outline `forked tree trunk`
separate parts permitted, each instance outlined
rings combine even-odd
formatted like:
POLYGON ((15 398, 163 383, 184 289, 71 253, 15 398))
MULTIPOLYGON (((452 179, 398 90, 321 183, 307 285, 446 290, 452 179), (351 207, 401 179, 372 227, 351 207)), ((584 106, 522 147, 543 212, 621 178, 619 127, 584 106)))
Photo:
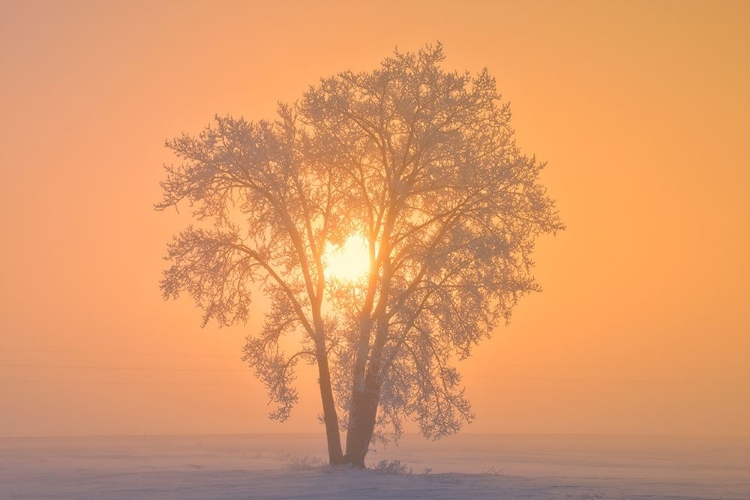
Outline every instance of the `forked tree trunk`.
MULTIPOLYGON (((376 342, 369 356, 369 365, 366 369, 363 362, 355 367, 346 444, 345 462, 356 467, 365 467, 365 456, 367 455, 375 428, 380 395, 380 384, 378 380, 380 373, 382 348, 387 334, 387 323, 379 321, 376 342)), ((361 351, 358 356, 358 360, 366 360, 369 348, 369 333, 372 326, 372 320, 361 323, 360 342, 361 351)), ((387 296, 387 287, 383 293, 387 296)))

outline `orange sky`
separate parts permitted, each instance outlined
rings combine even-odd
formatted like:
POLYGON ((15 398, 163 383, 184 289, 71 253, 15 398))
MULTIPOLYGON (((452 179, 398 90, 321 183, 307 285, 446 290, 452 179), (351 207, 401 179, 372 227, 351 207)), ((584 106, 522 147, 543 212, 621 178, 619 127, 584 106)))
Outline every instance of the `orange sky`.
POLYGON ((461 368, 478 418, 466 432, 746 434, 750 413, 749 201, 750 3, 640 2, 377 2, 359 6, 354 2, 156 2, 27 2, 0 0, 0 224, 2 228, 0 295, 0 435, 323 432, 315 417, 319 410, 314 373, 301 373, 303 400, 287 424, 268 421, 265 391, 239 359, 244 338, 258 323, 235 329, 199 328, 201 315, 188 298, 163 303, 158 286, 167 240, 190 220, 187 214, 156 213, 151 206, 160 199, 161 163, 172 160, 162 142, 183 132, 197 133, 218 113, 253 118, 271 117, 277 100, 291 101, 319 78, 344 69, 371 70, 394 48, 413 50, 440 39, 445 45, 447 68, 477 71, 487 65, 512 106, 519 145, 550 164, 543 177, 569 229, 539 242, 536 275, 545 291, 522 301, 509 328, 499 329, 461 368))

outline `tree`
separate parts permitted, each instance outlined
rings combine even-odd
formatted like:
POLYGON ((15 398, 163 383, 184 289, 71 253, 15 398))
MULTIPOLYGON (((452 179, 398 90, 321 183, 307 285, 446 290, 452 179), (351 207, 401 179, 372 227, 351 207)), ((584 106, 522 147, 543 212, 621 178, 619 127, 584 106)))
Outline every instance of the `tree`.
POLYGON ((509 317, 520 296, 539 289, 531 274, 535 237, 564 228, 538 177, 544 164, 521 154, 514 141, 509 104, 503 102, 487 69, 475 76, 443 71, 441 44, 412 53, 395 53, 372 72, 344 72, 312 86, 295 105, 279 105, 279 117, 271 123, 220 118, 196 138, 185 135, 167 144, 184 163, 168 167, 161 210, 187 199, 197 219, 212 222, 212 229, 187 228, 168 247, 169 267, 161 285, 166 299, 187 291, 204 311, 203 325, 213 318, 222 326, 247 320, 252 286, 269 296, 273 304, 259 333, 246 341, 245 357, 279 406, 270 417, 284 421, 297 400, 293 370, 300 358, 317 365, 330 462, 362 466, 372 440, 401 436, 404 419, 416 419, 424 436, 434 439, 457 431, 473 417, 453 361, 469 356, 473 347, 509 317), (368 243, 370 270, 359 280, 347 282, 326 276, 326 246, 339 245, 351 234, 359 234, 368 243), (289 353, 282 350, 279 340, 292 332, 302 333, 299 349, 289 353), (346 446, 342 450, 340 433, 347 430, 346 446))

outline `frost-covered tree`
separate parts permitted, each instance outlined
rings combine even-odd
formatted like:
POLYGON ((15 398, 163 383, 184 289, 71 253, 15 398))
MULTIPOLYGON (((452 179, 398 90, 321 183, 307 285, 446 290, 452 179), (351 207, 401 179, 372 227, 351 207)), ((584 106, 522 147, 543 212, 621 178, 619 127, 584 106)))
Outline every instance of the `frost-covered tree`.
POLYGON ((188 228, 170 243, 168 257, 172 262, 161 283, 165 297, 175 297, 187 290, 204 311, 203 324, 214 318, 221 326, 247 320, 251 288, 258 287, 273 303, 260 330, 246 340, 245 357, 279 406, 270 417, 285 420, 297 399, 293 369, 300 358, 317 365, 330 462, 362 465, 372 439, 399 438, 405 418, 415 420, 426 437, 437 438, 457 431, 473 417, 454 364, 509 317, 519 297, 538 289, 530 272, 535 238, 564 228, 538 177, 544 164, 522 154, 514 143, 509 105, 502 102, 494 80, 486 70, 476 75, 443 71, 441 44, 413 53, 395 53, 372 72, 345 72, 312 86, 294 106, 280 106, 277 120, 254 123, 223 117, 196 138, 185 136, 167 143, 183 163, 168 167, 161 210, 187 199, 196 218, 212 222, 211 229, 188 228), (369 271, 354 283, 332 279, 326 268, 326 246, 339 245, 350 235, 359 234, 369 246, 369 271), (299 348, 285 353, 280 341, 293 331, 300 334, 299 348), (341 447, 340 433, 347 430, 346 448, 341 447))

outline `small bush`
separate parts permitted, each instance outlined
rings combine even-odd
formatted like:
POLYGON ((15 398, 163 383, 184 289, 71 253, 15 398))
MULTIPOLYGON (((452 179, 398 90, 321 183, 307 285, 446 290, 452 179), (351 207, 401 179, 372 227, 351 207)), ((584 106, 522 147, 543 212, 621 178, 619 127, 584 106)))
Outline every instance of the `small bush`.
POLYGON ((285 456, 286 467, 290 470, 295 471, 300 471, 317 469, 326 466, 326 461, 317 456, 312 456, 306 455, 302 457, 292 456, 285 456))
POLYGON ((482 471, 482 474, 489 475, 504 475, 504 468, 502 469, 496 469, 494 466, 486 470, 482 471))
POLYGON ((376 472, 386 474, 412 474, 412 468, 407 466, 406 464, 402 464, 400 460, 396 460, 389 462, 385 460, 381 460, 378 464, 369 467, 376 472))

